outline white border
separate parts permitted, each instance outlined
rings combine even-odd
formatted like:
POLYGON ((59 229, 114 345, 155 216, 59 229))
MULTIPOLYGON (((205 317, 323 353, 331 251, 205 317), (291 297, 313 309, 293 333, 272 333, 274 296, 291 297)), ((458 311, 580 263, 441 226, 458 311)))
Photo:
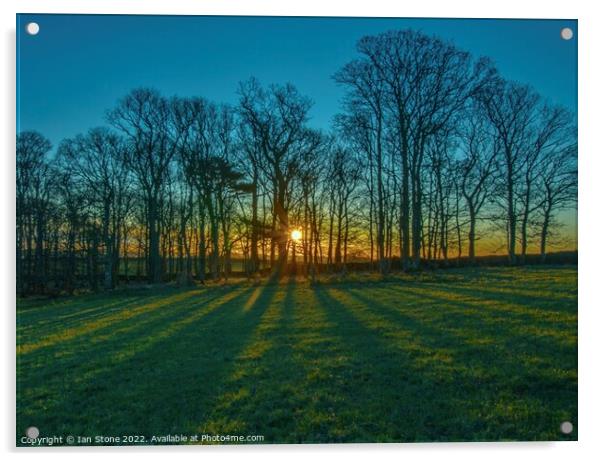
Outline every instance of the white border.
POLYGON ((120 460, 136 454, 155 459, 162 459, 169 453, 198 458, 243 457, 248 460, 282 457, 301 460, 309 455, 323 460, 340 454, 352 460, 373 456, 393 459, 408 458, 412 459, 489 460, 540 458, 560 460, 593 458, 599 447, 601 374, 600 370, 602 310, 598 288, 602 271, 599 233, 602 226, 600 207, 602 148, 600 140, 601 119, 598 113, 602 107, 600 84, 602 77, 600 62, 602 26, 593 1, 562 1, 528 2, 524 0, 473 1, 469 0, 345 1, 310 0, 301 1, 267 0, 89 0, 22 1, 4 0, 0 2, 3 39, 1 73, 4 106, 0 114, 4 148, 1 156, 2 217, 0 254, 1 268, 0 281, 4 295, 2 348, 3 356, 1 397, 4 403, 0 427, 1 448, 10 455, 26 459, 38 455, 50 460, 74 456, 110 456, 120 460), (15 449, 15 398, 14 367, 15 363, 14 264, 14 149, 15 127, 15 16, 16 12, 29 13, 183 14, 330 16, 550 18, 579 19, 579 171, 579 242, 580 246, 579 291, 579 442, 547 443, 483 443, 375 445, 271 446, 184 447, 39 449, 15 449))

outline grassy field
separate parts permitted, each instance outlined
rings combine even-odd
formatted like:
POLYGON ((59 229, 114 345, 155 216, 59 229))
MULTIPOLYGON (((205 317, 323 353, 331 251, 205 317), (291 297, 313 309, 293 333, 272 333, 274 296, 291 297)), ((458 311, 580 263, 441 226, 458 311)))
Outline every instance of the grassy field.
POLYGON ((17 428, 18 440, 28 426, 39 426, 42 435, 107 436, 184 434, 263 435, 266 443, 469 441, 474 440, 573 440, 577 439, 577 273, 575 267, 546 267, 449 270, 414 276, 323 281, 315 286, 293 278, 278 285, 240 283, 215 287, 137 289, 51 300, 19 300, 17 319, 17 428), (576 429, 568 436, 558 430, 563 421, 571 421, 576 429))

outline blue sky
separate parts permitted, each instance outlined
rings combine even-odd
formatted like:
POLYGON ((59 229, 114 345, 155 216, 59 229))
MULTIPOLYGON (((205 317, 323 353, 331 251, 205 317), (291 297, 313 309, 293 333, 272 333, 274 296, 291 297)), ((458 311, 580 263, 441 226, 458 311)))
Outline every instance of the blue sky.
POLYGON ((478 20, 430 19, 304 18, 165 16, 58 15, 23 14, 17 16, 17 130, 38 130, 50 139, 55 146, 63 139, 104 123, 104 112, 132 88, 143 86, 155 87, 166 95, 201 95, 218 102, 235 103, 238 83, 255 75, 263 84, 292 82, 316 103, 311 112, 313 126, 327 129, 338 108, 343 91, 330 79, 333 73, 356 55, 355 44, 360 37, 392 29, 411 28, 452 40, 462 49, 494 59, 504 77, 530 84, 548 99, 577 111, 577 23, 573 20, 478 20), (33 21, 40 24, 40 33, 34 37, 25 33, 25 25, 33 21), (576 37, 569 41, 562 40, 559 32, 564 26, 573 28, 576 37))

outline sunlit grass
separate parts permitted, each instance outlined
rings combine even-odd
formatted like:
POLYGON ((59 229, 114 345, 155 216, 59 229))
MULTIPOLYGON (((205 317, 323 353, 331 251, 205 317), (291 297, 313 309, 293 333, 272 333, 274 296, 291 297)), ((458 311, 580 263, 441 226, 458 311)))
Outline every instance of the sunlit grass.
POLYGON ((20 300, 18 307, 18 382, 17 433, 34 424, 45 435, 206 433, 213 434, 260 434, 274 443, 487 440, 575 440, 578 434, 562 435, 558 426, 565 420, 577 425, 577 306, 576 269, 567 267, 461 269, 411 275, 368 276, 363 284, 360 275, 322 278, 315 286, 303 280, 288 279, 278 284, 238 284, 208 288, 128 290, 53 300, 20 300))
POLYGON ((36 342, 27 344, 20 344, 17 348, 17 354, 26 354, 41 348, 51 346, 57 343, 71 340, 79 336, 91 333, 103 328, 112 327, 122 321, 131 319, 142 314, 148 314, 157 309, 177 303, 179 303, 192 296, 200 294, 194 291, 189 291, 158 299, 145 304, 128 309, 121 309, 113 315, 106 315, 94 320, 84 322, 76 327, 61 329, 55 333, 49 335, 36 342))

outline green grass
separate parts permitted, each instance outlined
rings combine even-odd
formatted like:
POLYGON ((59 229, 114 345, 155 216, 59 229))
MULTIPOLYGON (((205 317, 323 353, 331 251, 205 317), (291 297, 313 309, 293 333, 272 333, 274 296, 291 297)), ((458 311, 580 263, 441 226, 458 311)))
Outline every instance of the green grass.
POLYGON ((575 267, 536 267, 450 270, 413 276, 331 278, 313 286, 293 278, 278 285, 237 283, 232 285, 184 289, 165 287, 147 290, 125 290, 53 300, 19 300, 17 321, 17 438, 31 425, 39 427, 42 435, 113 435, 216 434, 263 435, 265 443, 382 442, 530 440, 575 440, 577 436, 577 275, 575 267), (576 429, 569 435, 560 434, 559 425, 570 420, 576 429))

